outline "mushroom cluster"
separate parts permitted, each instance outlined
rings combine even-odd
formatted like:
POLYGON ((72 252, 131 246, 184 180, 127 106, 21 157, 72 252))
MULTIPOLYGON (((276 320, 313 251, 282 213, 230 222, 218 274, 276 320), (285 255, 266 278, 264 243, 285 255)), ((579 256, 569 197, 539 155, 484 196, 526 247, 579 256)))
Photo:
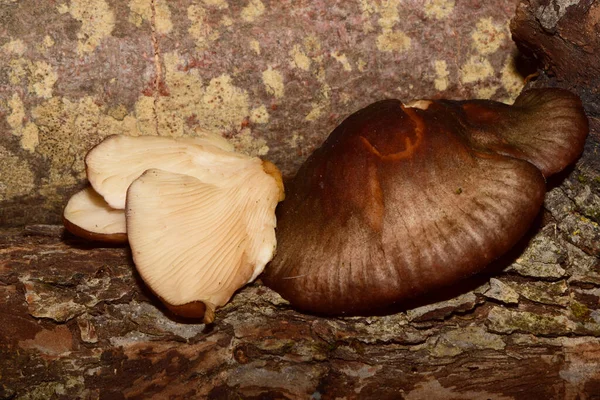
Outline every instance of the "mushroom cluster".
POLYGON ((588 131, 588 122, 579 98, 564 89, 533 89, 522 93, 512 106, 485 100, 458 101, 440 100, 421 100, 405 105, 397 100, 383 100, 360 110, 343 121, 301 167, 294 179, 286 185, 286 201, 278 207, 277 253, 263 275, 263 281, 299 309, 326 314, 364 313, 450 285, 480 270, 511 248, 526 232, 541 208, 546 190, 545 178, 563 169, 581 154, 588 131))
POLYGON ((264 270, 263 281, 299 309, 326 314, 365 313, 447 286, 477 272, 513 247, 529 228, 543 204, 547 178, 573 162, 582 152, 589 124, 578 96, 561 89, 532 89, 521 94, 512 106, 485 100, 456 101, 442 100, 419 100, 406 105, 397 100, 378 101, 346 118, 304 163, 293 180, 286 184, 287 198, 277 209, 277 241, 275 208, 284 195, 280 171, 269 162, 236 153, 222 138, 209 136, 197 139, 111 136, 90 151, 85 159, 90 187, 72 197, 64 212, 65 225, 71 232, 94 240, 129 241, 138 272, 151 289, 176 314, 213 321, 215 308, 224 305, 238 288, 255 279, 264 270))
POLYGON ((72 196, 64 210, 63 218, 66 228, 74 234, 90 239, 114 242, 129 242, 136 267, 144 281, 173 313, 186 317, 203 318, 205 323, 213 322, 215 309, 226 304, 235 291, 256 278, 272 258, 276 245, 275 228, 276 224, 275 207, 284 196, 281 174, 272 163, 234 152, 232 146, 220 137, 208 135, 200 138, 175 139, 152 136, 132 137, 111 135, 90 151, 85 158, 87 176, 91 186, 72 196))

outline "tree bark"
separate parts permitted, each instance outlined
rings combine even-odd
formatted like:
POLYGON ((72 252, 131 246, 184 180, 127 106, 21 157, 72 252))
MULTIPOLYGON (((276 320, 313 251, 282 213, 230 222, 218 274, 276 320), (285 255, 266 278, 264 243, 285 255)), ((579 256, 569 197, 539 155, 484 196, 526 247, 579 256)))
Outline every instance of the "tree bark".
POLYGON ((516 42, 543 63, 544 68, 529 86, 562 86, 578 92, 584 101, 591 128, 584 154, 574 167, 549 182, 544 211, 528 237, 514 251, 483 274, 434 297, 423 298, 409 308, 384 315, 330 318, 299 313, 272 291, 257 282, 241 290, 228 305, 218 311, 215 323, 209 326, 173 318, 147 290, 136 273, 127 247, 99 247, 65 234, 61 227, 46 224, 0 230, 0 399, 71 398, 100 399, 199 398, 432 399, 593 399, 600 393, 600 156, 600 100, 597 95, 600 60, 600 39, 597 35, 600 2, 523 0, 511 25, 516 42))

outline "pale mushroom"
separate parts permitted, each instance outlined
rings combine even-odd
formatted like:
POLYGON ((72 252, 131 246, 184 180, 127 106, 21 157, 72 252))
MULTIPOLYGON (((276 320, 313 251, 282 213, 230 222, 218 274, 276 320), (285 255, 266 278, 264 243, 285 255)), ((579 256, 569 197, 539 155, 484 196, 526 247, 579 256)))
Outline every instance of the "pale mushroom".
POLYGON ((135 263, 140 274, 148 285, 174 313, 189 317, 203 317, 206 324, 213 321, 215 308, 226 304, 237 289, 254 280, 263 270, 272 257, 276 246, 275 229, 276 222, 275 211, 281 192, 275 180, 265 173, 261 164, 257 163, 233 176, 209 184, 191 176, 154 169, 148 170, 130 185, 127 196, 127 229, 135 263))
POLYGON ((87 174, 91 184, 110 206, 119 209, 126 209, 127 233, 136 266, 145 282, 174 313, 188 317, 203 317, 206 324, 213 321, 215 308, 224 305, 237 289, 255 279, 271 259, 276 246, 275 229, 276 222, 275 211, 277 203, 283 199, 283 184, 279 170, 270 162, 234 152, 218 141, 205 139, 196 140, 146 136, 140 137, 110 136, 86 155, 87 174))
POLYGON ((91 240, 115 243, 123 243, 127 241, 125 214, 123 210, 112 209, 104 200, 101 196, 90 187, 82 190, 71 197, 64 210, 63 215, 63 222, 67 230, 76 235, 91 240))

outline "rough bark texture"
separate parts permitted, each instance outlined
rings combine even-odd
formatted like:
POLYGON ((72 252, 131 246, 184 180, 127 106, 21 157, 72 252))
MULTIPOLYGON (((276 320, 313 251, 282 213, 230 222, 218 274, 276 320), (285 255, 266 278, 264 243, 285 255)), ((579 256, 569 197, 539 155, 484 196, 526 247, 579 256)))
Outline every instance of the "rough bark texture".
MULTIPOLYGON (((568 69, 551 68, 574 58, 595 36, 584 42, 568 32, 598 29, 598 2, 523 0, 512 26, 517 39, 547 65, 553 74, 542 73, 531 85, 560 85, 576 91, 583 97, 592 128, 584 154, 576 166, 550 181, 543 215, 522 245, 483 275, 402 311, 374 317, 328 318, 301 314, 291 309, 281 298, 258 282, 240 291, 231 303, 219 311, 214 326, 173 320, 146 290, 135 273, 127 248, 97 248, 63 233, 61 227, 40 225, 0 230, 0 398, 38 399, 55 398, 203 398, 430 399, 594 399, 600 390, 600 136, 596 75, 567 75, 568 69), (557 15, 553 31, 535 12, 549 6, 557 15), (570 52, 552 52, 564 45, 570 52)), ((599 58, 582 58, 582 71, 598 69, 599 58)), ((26 2, 1 2, 2 6, 26 2)))
POLYGON ((240 151, 269 158, 289 177, 309 154, 344 117, 374 101, 388 97, 409 100, 422 97, 489 98, 509 101, 515 98, 525 83, 516 68, 516 47, 510 39, 508 24, 517 0, 420 0, 407 2, 399 0, 229 0, 72 0, 66 1, 0 0, 0 226, 58 222, 65 199, 84 183, 83 157, 88 149, 109 134, 194 136, 198 127, 230 137, 240 151))

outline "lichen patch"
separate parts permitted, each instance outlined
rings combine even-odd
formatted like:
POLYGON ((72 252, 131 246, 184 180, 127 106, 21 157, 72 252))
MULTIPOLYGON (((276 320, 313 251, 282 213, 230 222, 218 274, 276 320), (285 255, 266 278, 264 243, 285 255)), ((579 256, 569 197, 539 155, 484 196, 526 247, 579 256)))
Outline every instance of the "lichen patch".
POLYGON ((441 20, 447 18, 451 14, 454 9, 455 5, 455 0, 426 0, 424 8, 425 13, 427 17, 436 19, 441 20))
POLYGON ((250 114, 250 120, 252 123, 261 124, 265 124, 269 122, 270 116, 265 106, 263 105, 253 109, 250 114))
MULTIPOLYGON (((152 22, 152 0, 129 0, 129 6, 130 10, 129 21, 138 27, 140 27, 143 21, 152 22)), ((172 31, 173 25, 171 19, 171 13, 167 3, 165 0, 155 0, 154 7, 156 13, 155 20, 155 27, 157 32, 161 34, 166 34, 172 31)))
POLYGON ((516 62, 515 55, 510 55, 506 60, 502 68, 501 73, 501 82, 503 87, 506 91, 508 95, 503 101, 506 103, 512 104, 518 96, 522 90, 525 85, 525 80, 523 76, 519 73, 516 67, 516 62))
POLYGON ((487 18, 483 18, 478 21, 475 29, 471 35, 473 46, 478 53, 484 55, 491 54, 497 51, 506 40, 505 27, 494 23, 491 17, 487 18))
POLYGON ((4 53, 13 54, 18 56, 22 56, 25 52, 28 49, 22 39, 16 39, 12 40, 5 44, 1 47, 0 48, 4 53))
POLYGON ((17 156, 2 146, 0 146, 0 175, 3 179, 0 179, 0 201, 10 200, 16 197, 31 194, 35 187, 35 176, 27 161, 17 156))
POLYGON ((348 72, 352 71, 352 67, 346 55, 342 53, 337 52, 333 52, 332 51, 331 56, 342 65, 343 69, 348 72))
POLYGON ((239 134, 235 135, 230 141, 234 146, 236 151, 251 156, 264 156, 269 152, 269 148, 263 138, 257 138, 253 136, 251 130, 247 128, 241 130, 239 134))
POLYGON ((30 152, 34 152, 36 147, 39 143, 38 130, 37 126, 33 123, 26 120, 25 110, 23 102, 17 93, 14 93, 12 97, 8 102, 8 104, 12 111, 10 115, 7 117, 7 121, 12 130, 13 135, 20 137, 21 147, 30 152))
POLYGON ((34 62, 25 58, 18 58, 10 61, 9 64, 10 69, 9 74, 9 82, 14 85, 20 85, 24 79, 26 79, 29 93, 34 94, 38 97, 47 99, 51 97, 53 88, 58 78, 52 66, 44 61, 38 61, 34 62))
POLYGON ((494 70, 489 60, 486 58, 478 56, 473 56, 460 68, 460 79, 463 84, 470 83, 478 82, 483 80, 493 75, 494 74, 494 70))
POLYGON ((260 41, 253 39, 251 40, 250 41, 250 48, 258 55, 262 54, 261 53, 260 41))
POLYGON ((113 11, 105 0, 71 0, 68 10, 71 16, 82 23, 80 30, 77 34, 78 40, 77 52, 81 55, 94 51, 105 37, 110 36, 115 25, 115 15, 113 11))
POLYGON ((262 76, 263 83, 267 92, 277 98, 283 97, 285 88, 284 86, 283 75, 279 71, 275 70, 270 66, 267 70, 263 71, 262 76))
POLYGON ((409 49, 411 45, 411 40, 403 31, 384 30, 384 32, 377 37, 377 46, 380 51, 389 52, 401 52, 405 51, 409 49))
POLYGON ((193 37, 196 43, 196 47, 200 50, 207 49, 208 45, 218 39, 220 35, 218 31, 211 28, 207 21, 207 11, 202 6, 193 4, 187 8, 187 18, 191 21, 191 25, 188 30, 189 34, 193 37))
POLYGON ((499 86, 494 84, 490 84, 487 86, 480 86, 476 88, 476 98, 481 99, 489 99, 493 96, 495 95, 499 88, 499 86))
POLYGON ((292 59, 290 63, 291 67, 300 69, 304 71, 309 71, 311 64, 311 60, 303 51, 300 45, 294 45, 292 49, 289 54, 292 59))
POLYGON ((228 8, 228 3, 224 0, 202 0, 205 5, 209 7, 220 9, 223 9, 228 8))
POLYGON ((265 13, 265 7, 261 0, 250 0, 248 4, 242 9, 241 16, 244 21, 249 22, 253 22, 265 13))
POLYGON ((155 103, 154 98, 146 96, 140 96, 135 106, 135 117, 137 121, 137 126, 142 134, 176 137, 193 134, 188 131, 191 126, 187 121, 194 121, 193 125, 213 133, 235 132, 239 130, 243 123, 250 115, 248 95, 246 91, 233 85, 230 75, 224 74, 210 80, 207 85, 201 78, 198 69, 183 71, 179 68, 182 62, 178 53, 173 52, 164 54, 165 74, 165 82, 169 92, 169 96, 160 96, 155 103))
POLYGON ((449 72, 447 66, 446 60, 436 60, 434 63, 435 74, 434 85, 437 91, 443 91, 447 89, 449 84, 449 72))
POLYGON ((306 115, 305 120, 308 121, 314 121, 321 117, 324 113, 324 105, 321 103, 312 103, 312 108, 310 112, 306 115))

